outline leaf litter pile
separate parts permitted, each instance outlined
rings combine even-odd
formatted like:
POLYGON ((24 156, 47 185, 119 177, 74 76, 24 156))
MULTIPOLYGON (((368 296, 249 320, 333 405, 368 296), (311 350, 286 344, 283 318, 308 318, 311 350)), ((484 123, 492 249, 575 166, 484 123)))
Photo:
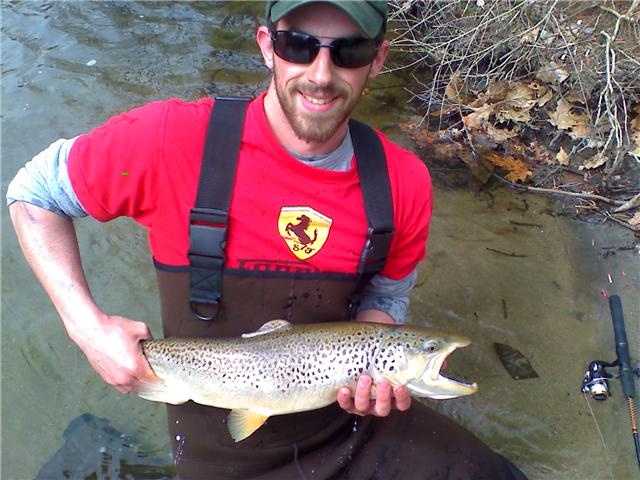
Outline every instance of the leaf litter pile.
POLYGON ((512 187, 537 193, 559 195, 579 218, 602 218, 613 221, 640 234, 640 1, 536 0, 429 0, 425 1, 398 1, 391 4, 392 47, 399 69, 408 71, 414 80, 411 92, 421 114, 401 127, 413 138, 425 159, 434 171, 463 172, 461 178, 475 189, 495 179, 512 187))

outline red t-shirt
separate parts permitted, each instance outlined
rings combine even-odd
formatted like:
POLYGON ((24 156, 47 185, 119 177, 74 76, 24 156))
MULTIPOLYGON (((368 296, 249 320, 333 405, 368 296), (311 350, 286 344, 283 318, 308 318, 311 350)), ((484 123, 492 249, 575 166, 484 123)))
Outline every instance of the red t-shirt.
MULTIPOLYGON (((268 126, 264 110, 263 94, 249 104, 231 203, 225 267, 233 269, 260 269, 283 266, 287 269, 347 274, 355 273, 365 239, 367 224, 355 161, 347 172, 334 172, 305 165, 290 155, 278 142, 268 126)), ((103 125, 77 139, 70 153, 68 167, 72 186, 81 204, 92 217, 104 222, 120 216, 131 217, 148 229, 150 246, 155 262, 161 267, 187 267, 189 213, 195 201, 205 137, 213 100, 206 98, 195 102, 172 100, 151 103, 114 117, 103 125)), ((386 153, 394 206, 395 234, 382 275, 398 280, 410 273, 424 256, 432 206, 431 185, 427 168, 416 156, 392 143, 378 132, 386 153)))

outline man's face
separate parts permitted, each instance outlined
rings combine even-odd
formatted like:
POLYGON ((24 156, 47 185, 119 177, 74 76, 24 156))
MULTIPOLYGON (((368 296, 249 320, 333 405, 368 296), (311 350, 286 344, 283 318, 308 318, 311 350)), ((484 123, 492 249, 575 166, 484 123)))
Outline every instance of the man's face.
MULTIPOLYGON (((361 95, 368 78, 372 78, 378 73, 386 56, 386 48, 371 64, 358 68, 343 68, 333 65, 328 48, 321 48, 317 56, 310 64, 298 64, 289 62, 272 53, 273 82, 279 105, 291 129, 298 138, 308 143, 321 143, 330 139, 348 119, 361 95)), ((336 38, 365 36, 358 26, 338 8, 329 4, 314 4, 298 8, 277 23, 277 30, 293 30, 316 36, 324 45, 336 38)))

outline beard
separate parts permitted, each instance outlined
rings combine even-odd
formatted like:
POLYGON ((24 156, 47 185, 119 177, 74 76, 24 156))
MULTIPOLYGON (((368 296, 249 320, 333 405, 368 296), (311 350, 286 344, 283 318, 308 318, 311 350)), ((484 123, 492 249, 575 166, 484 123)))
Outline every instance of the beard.
POLYGON ((351 92, 347 89, 334 84, 322 87, 306 83, 300 80, 293 80, 287 85, 280 82, 278 72, 274 70, 274 78, 275 88, 278 100, 288 122, 296 136, 307 143, 321 143, 329 139, 335 133, 339 126, 349 118, 362 92, 351 92), (309 112, 300 108, 297 100, 300 91, 308 95, 322 98, 335 97, 342 99, 343 103, 337 105, 328 112, 309 112))

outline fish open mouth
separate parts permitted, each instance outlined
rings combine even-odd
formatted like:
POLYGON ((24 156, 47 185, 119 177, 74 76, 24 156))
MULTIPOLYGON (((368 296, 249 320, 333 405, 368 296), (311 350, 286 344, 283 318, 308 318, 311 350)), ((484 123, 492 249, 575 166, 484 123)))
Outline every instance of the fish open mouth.
POLYGON ((469 395, 476 393, 478 389, 477 383, 469 383, 463 380, 458 377, 454 377, 451 373, 447 372, 445 375, 442 370, 442 366, 446 359, 446 355, 442 361, 441 368, 438 372, 435 382, 437 385, 438 397, 432 397, 443 399, 452 398, 469 395))
POLYGON ((453 378, 448 372, 446 376, 442 371, 443 367, 449 355, 459 348, 467 346, 471 343, 469 339, 465 337, 457 336, 447 339, 448 348, 444 349, 430 358, 420 379, 413 380, 407 384, 408 389, 419 396, 427 397, 437 399, 446 399, 469 395, 476 393, 478 389, 477 383, 469 383, 453 378))
POLYGON ((438 372, 438 380, 443 383, 448 385, 455 390, 461 392, 461 395, 469 395, 477 392, 478 388, 477 383, 469 383, 453 376, 448 371, 446 375, 443 371, 446 367, 447 358, 458 348, 463 348, 471 344, 471 341, 465 337, 456 337, 451 343, 451 348, 443 355, 438 372))
POLYGON ((466 382, 461 379, 456 378, 449 374, 445 375, 441 372, 438 375, 437 382, 448 391, 451 397, 441 397, 444 398, 450 398, 468 395, 476 393, 478 389, 477 383, 470 383, 466 382))

